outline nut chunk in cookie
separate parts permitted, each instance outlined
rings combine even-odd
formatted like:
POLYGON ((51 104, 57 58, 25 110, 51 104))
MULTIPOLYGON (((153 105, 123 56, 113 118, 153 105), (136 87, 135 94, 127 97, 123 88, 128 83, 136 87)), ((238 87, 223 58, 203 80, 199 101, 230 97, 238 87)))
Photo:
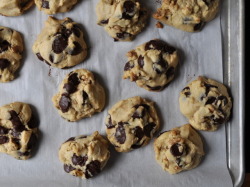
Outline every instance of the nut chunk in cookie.
POLYGON ((35 3, 38 9, 41 11, 45 12, 45 13, 50 15, 53 14, 67 12, 71 10, 74 5, 79 1, 77 0, 60 0, 60 2, 57 1, 59 0, 35 0, 35 3))
POLYGON ((0 3, 0 15, 7 16, 18 16, 22 14, 27 10, 34 4, 34 0, 1 0, 0 3))
POLYGON ((86 58, 87 54, 87 47, 83 37, 83 32, 77 23, 73 22, 70 18, 66 18, 61 20, 58 20, 52 17, 49 17, 45 24, 45 27, 38 36, 32 48, 38 59, 54 67, 61 68, 67 68, 72 67, 82 62, 86 58))
POLYGON ((231 110, 232 106, 232 102, 226 87, 222 84, 216 81, 200 76, 197 80, 195 80, 190 83, 182 90, 180 94, 179 99, 180 110, 182 114, 188 118, 190 124, 195 128, 199 130, 214 131, 218 129, 220 125, 227 121, 230 115, 231 110))
POLYGON ((108 141, 106 140, 96 131, 92 135, 86 136, 80 135, 82 136, 72 137, 62 144, 59 150, 59 157, 60 161, 64 164, 64 171, 74 176, 79 177, 83 179, 88 179, 93 177, 99 174, 106 164, 110 156, 110 153, 108 149, 108 141))
POLYGON ((98 82, 90 71, 83 69, 80 69, 70 72, 62 82, 59 88, 59 92, 52 98, 53 103, 56 108, 61 116, 69 121, 77 121, 83 118, 89 117, 93 115, 93 114, 97 112, 101 112, 104 107, 105 103, 105 93, 104 89, 98 82))
POLYGON ((194 32, 199 31, 202 29, 206 22, 208 22, 215 18, 216 15, 219 9, 220 0, 163 0, 162 5, 153 16, 156 19, 164 23, 187 32, 194 32))
POLYGON ((127 152, 141 147, 147 145, 153 136, 160 126, 159 118, 158 116, 153 102, 142 98, 138 96, 130 98, 120 101, 113 106, 108 112, 108 116, 106 118, 105 122, 107 129, 106 128, 107 137, 111 143, 115 146, 116 151, 121 152, 127 152))
POLYGON ((32 115, 31 107, 27 104, 19 102, 16 102, 0 107, 0 152, 9 154, 10 155, 17 159, 24 160, 30 158, 32 153, 32 149, 35 145, 37 141, 38 125, 35 121, 32 115))
POLYGON ((177 50, 173 47, 162 41, 157 39, 155 39, 143 44, 139 46, 135 49, 128 52, 127 54, 128 58, 128 62, 125 64, 123 78, 126 79, 130 79, 131 81, 135 81, 138 86, 143 88, 149 91, 160 91, 165 88, 168 83, 173 80, 176 68, 178 64, 178 57, 177 50))
POLYGON ((20 66, 22 57, 23 49, 24 48, 23 44, 23 40, 21 34, 18 32, 9 28, 0 26, 0 82, 8 82, 14 79, 15 77, 14 75, 20 66))
POLYGON ((147 10, 142 7, 140 3, 136 0, 100 0, 96 7, 96 12, 98 19, 97 24, 104 27, 104 28, 112 38, 116 41, 129 41, 133 40, 136 35, 142 31, 142 30, 145 26, 148 15, 147 10))
POLYGON ((175 128, 169 131, 164 132, 155 140, 154 145, 155 156, 157 161, 165 171, 167 171, 171 174, 175 174, 185 170, 189 170, 194 168, 198 166, 201 160, 204 155, 203 147, 203 143, 198 133, 188 124, 175 128))

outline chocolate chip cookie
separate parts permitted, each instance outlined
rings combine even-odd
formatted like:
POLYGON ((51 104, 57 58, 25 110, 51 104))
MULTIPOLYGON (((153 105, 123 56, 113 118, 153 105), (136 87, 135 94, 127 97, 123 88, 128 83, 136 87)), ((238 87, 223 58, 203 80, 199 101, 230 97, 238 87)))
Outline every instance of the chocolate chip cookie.
POLYGON ((60 0, 59 2, 56 0, 35 0, 35 3, 38 9, 41 11, 45 12, 47 14, 51 15, 53 14, 67 12, 71 10, 74 5, 79 1, 77 0, 60 0))
POLYGON ((135 81, 138 86, 143 88, 149 91, 161 91, 172 79, 173 81, 175 71, 178 64, 178 57, 177 50, 173 47, 162 41, 157 39, 155 39, 143 44, 139 46, 134 50, 129 51, 127 54, 128 58, 128 62, 125 64, 123 78, 126 79, 130 79, 131 81, 135 81))
POLYGON ((214 131, 218 129, 220 125, 227 121, 229 117, 232 106, 232 102, 226 87, 222 84, 216 81, 200 76, 197 80, 195 80, 190 83, 181 91, 179 99, 180 109, 183 115, 185 115, 188 119, 190 124, 195 128, 199 130, 214 131))
POLYGON ((93 115, 93 114, 97 112, 101 112, 104 107, 105 103, 105 92, 102 86, 98 82, 90 71, 83 69, 78 69, 68 74, 61 84, 59 88, 59 92, 52 98, 54 105, 58 111, 61 116, 69 121, 77 121, 83 118, 89 117, 93 115))
POLYGON ((142 98, 138 96, 124 100, 120 101, 113 106, 108 112, 108 116, 106 118, 105 122, 107 129, 106 128, 107 137, 111 143, 115 146, 116 151, 121 152, 127 152, 141 147, 147 145, 153 136, 160 126, 159 118, 155 109, 153 102, 142 98))
POLYGON ((216 15, 219 9, 220 0, 163 0, 161 6, 153 16, 156 19, 164 23, 187 32, 193 32, 200 31, 205 24, 205 23, 210 21, 215 18, 216 15))
POLYGON ((108 149, 108 143, 96 130, 92 135, 88 136, 82 136, 72 137, 62 144, 59 150, 59 157, 60 161, 64 164, 64 171, 72 175, 79 177, 83 179, 88 179, 93 177, 100 173, 106 164, 110 156, 110 153, 108 149))
POLYGON ((61 20, 58 20, 52 17, 49 17, 45 24, 45 27, 39 35, 32 48, 38 59, 45 62, 49 65, 59 68, 68 68, 77 65, 85 59, 87 55, 87 47, 83 37, 83 33, 77 23, 73 22, 70 18, 66 18, 61 20))
POLYGON ((32 112, 30 106, 27 104, 19 102, 16 102, 0 107, 0 152, 9 154, 10 155, 17 159, 25 160, 31 157, 32 149, 37 141, 37 133, 38 131, 37 124, 32 116, 32 112))
POLYGON ((194 168, 198 166, 201 160, 204 155, 203 147, 203 143, 198 133, 188 124, 175 128, 169 131, 164 132, 155 140, 154 145, 155 156, 157 161, 165 171, 167 171, 171 174, 175 174, 185 170, 189 170, 194 168))
POLYGON ((22 14, 27 10, 34 4, 34 0, 1 0, 0 3, 0 15, 7 16, 18 16, 22 14))
POLYGON ((22 57, 23 48, 24 48, 23 44, 23 40, 20 33, 12 29, 5 27, 0 26, 0 82, 8 82, 14 79, 14 75, 17 70, 20 66, 22 57))
POLYGON ((100 0, 96 7, 96 12, 98 19, 97 24, 104 27, 104 28, 112 38, 116 41, 128 41, 133 40, 136 35, 142 31, 142 30, 145 26, 148 15, 147 10, 141 6, 141 4, 136 0, 100 0))

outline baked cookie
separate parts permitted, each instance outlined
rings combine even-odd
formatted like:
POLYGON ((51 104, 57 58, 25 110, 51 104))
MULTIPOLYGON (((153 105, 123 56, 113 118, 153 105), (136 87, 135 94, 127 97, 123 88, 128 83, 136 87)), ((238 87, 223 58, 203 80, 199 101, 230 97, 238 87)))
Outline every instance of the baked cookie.
POLYGON ((175 174, 185 170, 189 170, 194 168, 198 166, 200 162, 202 157, 204 156, 203 145, 202 141, 198 133, 188 124, 175 128, 169 131, 164 132, 155 140, 154 145, 155 156, 157 161, 165 171, 167 171, 171 174, 175 174))
POLYGON ((93 177, 100 173, 106 164, 110 156, 110 153, 108 149, 108 143, 96 130, 92 135, 88 136, 83 136, 72 137, 62 144, 59 150, 59 157, 60 161, 64 164, 64 171, 72 175, 85 179, 88 179, 93 177))
POLYGON ((87 55, 87 47, 83 37, 83 33, 79 26, 69 18, 61 19, 63 20, 58 20, 52 17, 49 17, 45 24, 45 27, 39 35, 33 46, 33 52, 37 55, 38 59, 45 62, 50 65, 54 67, 61 68, 68 68, 77 65, 85 59, 87 55))
POLYGON ((222 84, 210 79, 201 76, 196 80, 195 80, 190 83, 181 91, 179 99, 180 111, 189 119, 189 123, 195 128, 199 130, 214 131, 218 129, 220 125, 227 121, 229 117, 232 106, 232 102, 230 98, 226 87, 222 84))
POLYGON ((77 0, 59 0, 61 1, 53 0, 35 0, 35 3, 37 7, 40 11, 44 11, 45 13, 50 15, 53 14, 67 12, 71 10, 74 5, 79 1, 77 0))
POLYGON ((20 66, 22 57, 23 48, 23 41, 20 33, 16 31, 9 28, 0 26, 0 82, 8 82, 14 79, 14 74, 20 66))
POLYGON ((138 86, 143 88, 149 91, 161 91, 174 77, 175 70, 178 63, 178 57, 177 50, 173 47, 162 41, 157 39, 155 39, 143 44, 139 46, 134 50, 129 51, 127 54, 128 58, 128 62, 125 64, 123 78, 126 79, 130 79, 131 81, 135 81, 138 86))
POLYGON ((205 24, 205 23, 210 21, 215 18, 216 15, 219 9, 220 0, 163 0, 162 5, 153 16, 156 19, 164 23, 187 32, 193 32, 200 31, 205 24))
POLYGON ((18 16, 22 14, 27 10, 34 4, 34 0, 1 0, 0 3, 0 15, 7 16, 18 16))
POLYGON ((105 92, 102 86, 98 82, 90 71, 83 69, 78 69, 68 74, 61 84, 59 88, 59 92, 52 98, 54 105, 58 110, 58 111, 61 116, 69 121, 77 121, 83 118, 89 117, 93 115, 93 114, 97 112, 101 112, 104 107, 105 103, 105 92))
POLYGON ((98 19, 97 24, 104 27, 105 29, 112 38, 116 41, 130 41, 134 39, 135 35, 136 35, 141 32, 144 27, 145 27, 146 21, 148 14, 145 8, 142 7, 140 3, 136 0, 100 0, 96 7, 96 12, 98 19))
POLYGON ((37 139, 37 131, 38 133, 37 125, 34 120, 30 106, 27 104, 19 102, 16 102, 0 107, 0 152, 9 154, 17 159, 25 160, 31 157, 31 149, 35 146, 37 139))
POLYGON ((141 147, 147 145, 153 136, 160 126, 159 118, 155 109, 153 102, 142 98, 138 96, 124 100, 120 101, 113 106, 108 112, 108 116, 106 118, 105 122, 107 129, 106 128, 107 137, 111 143, 115 146, 116 151, 121 152, 127 152, 141 147))

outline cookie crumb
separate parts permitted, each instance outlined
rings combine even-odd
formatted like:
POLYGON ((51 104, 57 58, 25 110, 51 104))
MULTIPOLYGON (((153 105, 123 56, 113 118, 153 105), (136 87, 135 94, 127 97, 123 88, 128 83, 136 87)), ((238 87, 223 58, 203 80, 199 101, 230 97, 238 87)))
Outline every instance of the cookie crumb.
POLYGON ((162 28, 161 29, 164 27, 162 23, 158 21, 156 24, 157 29, 158 28, 162 28))

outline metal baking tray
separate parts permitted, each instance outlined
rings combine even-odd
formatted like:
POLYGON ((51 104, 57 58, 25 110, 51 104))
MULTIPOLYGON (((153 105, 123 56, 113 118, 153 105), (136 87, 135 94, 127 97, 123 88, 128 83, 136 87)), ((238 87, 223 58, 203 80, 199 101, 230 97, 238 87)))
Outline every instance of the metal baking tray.
POLYGON ((221 20, 222 27, 223 49, 223 54, 224 70, 223 74, 224 83, 230 87, 234 102, 233 105, 233 116, 231 120, 226 124, 227 159, 227 163, 228 167, 234 186, 241 186, 244 180, 245 173, 244 150, 244 127, 245 123, 244 118, 244 96, 245 90, 244 83, 245 83, 244 79, 245 75, 244 68, 244 22, 245 18, 244 9, 245 1, 243 0, 233 1, 235 0, 228 0, 223 2, 223 7, 228 7, 222 9, 221 20))

